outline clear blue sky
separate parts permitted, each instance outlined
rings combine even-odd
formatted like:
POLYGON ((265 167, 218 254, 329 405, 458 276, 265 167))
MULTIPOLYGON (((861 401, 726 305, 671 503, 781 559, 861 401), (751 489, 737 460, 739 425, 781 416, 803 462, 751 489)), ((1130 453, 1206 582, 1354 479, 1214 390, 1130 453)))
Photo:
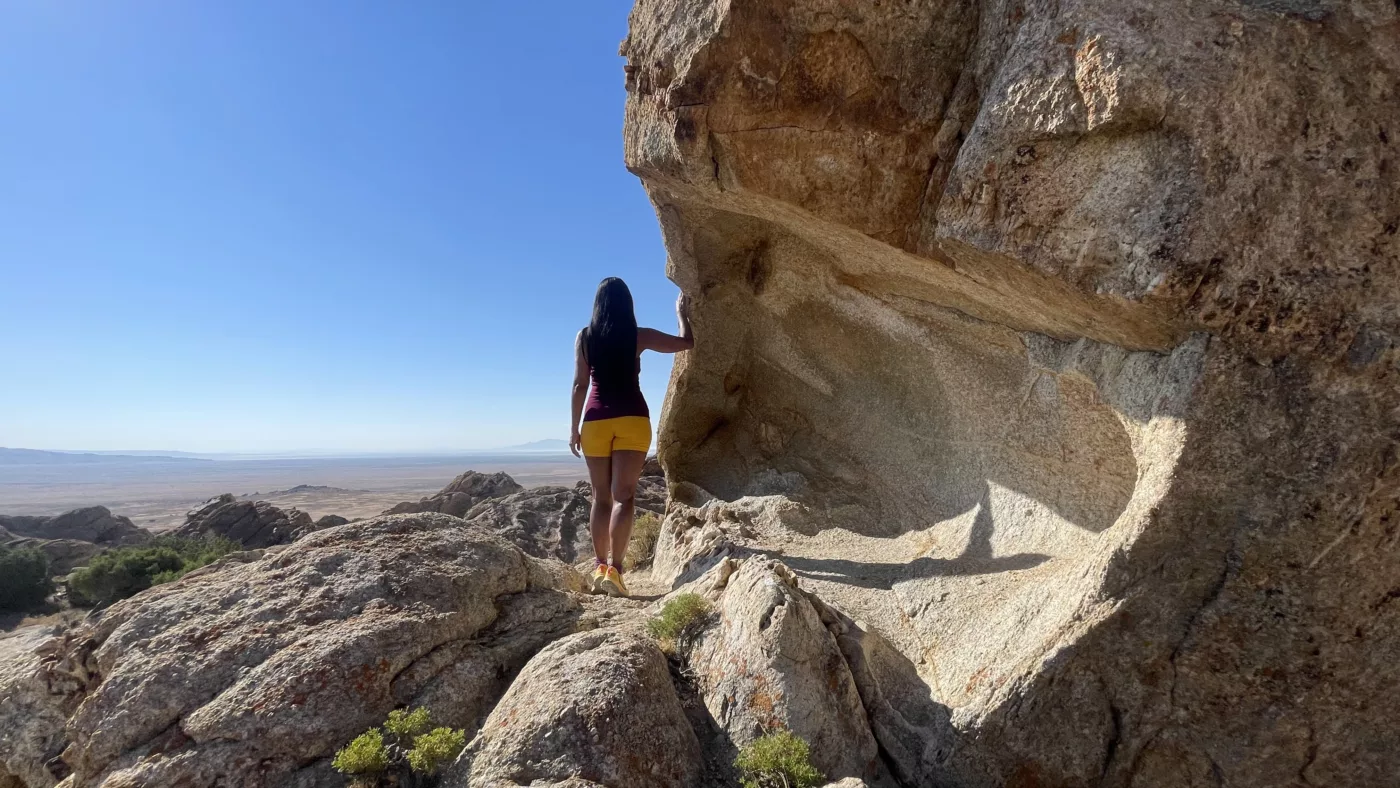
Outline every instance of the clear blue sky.
MULTIPOLYGON (((622 166, 623 60, 617 56, 630 0, 515 2, 297 0, 68 2, 9 0, 0 11, 0 446, 53 449, 297 450, 404 451, 483 448, 567 435, 573 336, 588 319, 593 291, 602 276, 621 275, 633 287, 640 322, 673 331, 675 287, 665 279, 661 236, 643 188, 622 166)), ((660 410, 671 359, 647 354, 642 382, 655 414, 660 410)))

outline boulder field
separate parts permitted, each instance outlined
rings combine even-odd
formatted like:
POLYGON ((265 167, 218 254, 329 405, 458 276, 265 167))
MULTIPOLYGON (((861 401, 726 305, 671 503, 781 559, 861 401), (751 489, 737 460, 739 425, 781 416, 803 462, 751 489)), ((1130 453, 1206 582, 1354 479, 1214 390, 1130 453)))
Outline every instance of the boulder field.
POLYGON ((443 786, 719 786, 736 784, 736 750, 774 728, 790 729, 812 742, 816 767, 845 786, 897 787, 884 762, 862 699, 880 688, 868 669, 853 671, 843 639, 861 643, 859 627, 803 589, 792 571, 773 558, 723 559, 674 592, 638 574, 636 600, 583 594, 584 577, 557 557, 533 557, 490 527, 439 513, 390 514, 312 532, 287 545, 239 553, 126 599, 75 625, 49 630, 36 627, 0 638, 0 787, 344 786, 349 780, 331 767, 334 753, 397 708, 427 708, 437 724, 465 729, 470 742, 439 778, 443 786), (682 593, 702 595, 713 607, 694 637, 667 655, 645 627, 668 599, 682 593))

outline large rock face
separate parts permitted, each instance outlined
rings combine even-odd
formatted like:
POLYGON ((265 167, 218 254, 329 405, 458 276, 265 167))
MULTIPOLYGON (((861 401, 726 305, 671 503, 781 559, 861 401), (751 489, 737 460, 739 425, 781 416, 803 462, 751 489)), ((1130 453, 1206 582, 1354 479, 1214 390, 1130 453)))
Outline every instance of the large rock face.
POLYGON ((590 498, 587 483, 580 483, 574 487, 550 486, 534 487, 499 498, 490 498, 480 502, 463 514, 464 519, 483 526, 503 536, 532 555, 554 557, 571 564, 592 554, 589 526, 590 498))
POLYGON ((1400 262, 1400 192, 1394 188, 1400 120, 1400 8, 1385 0, 1188 3, 1184 0, 938 0, 915 4, 790 0, 638 0, 628 37, 626 157, 655 202, 669 252, 669 273, 694 299, 698 347, 677 362, 658 446, 673 483, 692 483, 725 499, 783 495, 802 514, 784 527, 805 538, 891 544, 889 554, 826 555, 806 562, 808 574, 862 586, 847 608, 882 598, 898 608, 885 635, 900 648, 932 723, 900 733, 909 784, 1038 785, 1385 784, 1400 768, 1389 711, 1400 706, 1396 517, 1400 487, 1400 262))
POLYGON ((187 537, 223 537, 239 543, 248 549, 255 549, 289 543, 317 530, 318 526, 307 513, 295 509, 283 510, 265 501, 240 501, 230 494, 224 494, 211 499, 187 514, 185 523, 174 531, 175 535, 187 537))
POLYGON ((814 605, 799 589, 797 580, 785 565, 753 557, 728 578, 716 602, 718 622, 704 633, 688 652, 688 663, 709 711, 736 747, 743 747, 773 729, 788 729, 810 744, 815 767, 828 776, 878 777, 881 773, 877 745, 868 724, 857 687, 843 655, 814 605))
POLYGON ((96 556, 103 552, 104 548, 91 542, 71 539, 45 540, 29 539, 12 540, 8 546, 13 547, 34 546, 47 557, 49 562, 48 571, 52 576, 65 576, 78 567, 85 566, 96 556))
POLYGON ((477 504, 487 499, 507 496, 525 489, 504 472, 485 474, 469 470, 457 477, 438 493, 433 496, 414 502, 402 502, 387 510, 385 514, 436 512, 460 517, 477 504))
POLYGON ((652 641, 636 634, 606 630, 580 633, 551 644, 532 659, 483 725, 464 758, 465 766, 445 784, 458 787, 528 785, 579 778, 615 788, 685 788, 696 785, 701 770, 700 746, 678 699, 663 655, 652 641))
POLYGON ((72 510, 56 516, 0 516, 0 531, 7 531, 13 535, 47 540, 75 540, 89 542, 104 546, 112 546, 138 544, 151 539, 151 534, 144 529, 134 525, 128 517, 114 515, 106 507, 95 506, 72 510))
POLYGON ((65 575, 75 568, 86 565, 94 557, 109 548, 139 544, 152 540, 150 531, 135 525, 129 518, 112 514, 106 507, 96 506, 72 510, 56 516, 0 516, 0 544, 12 547, 33 547, 47 555, 50 575, 65 575))

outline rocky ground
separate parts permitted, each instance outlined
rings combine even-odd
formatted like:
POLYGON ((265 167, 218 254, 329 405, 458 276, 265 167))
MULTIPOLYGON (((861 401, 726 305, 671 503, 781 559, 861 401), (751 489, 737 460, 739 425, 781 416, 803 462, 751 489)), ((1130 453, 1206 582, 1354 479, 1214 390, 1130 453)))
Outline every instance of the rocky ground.
MULTIPOLYGON (((33 628, 2 638, 0 784, 29 786, 220 785, 345 785, 328 764, 334 752, 397 706, 426 706, 441 724, 463 727, 473 734, 468 749, 442 780, 444 785, 732 785, 736 749, 773 727, 788 727, 813 742, 815 763, 829 776, 890 781, 862 703, 863 692, 836 635, 851 637, 858 627, 805 590, 790 569, 759 554, 742 561, 678 554, 660 562, 698 576, 685 585, 644 570, 629 576, 633 599, 584 594, 584 579, 567 561, 577 552, 575 511, 557 498, 588 494, 582 487, 519 492, 495 479, 495 496, 477 502, 466 519, 436 512, 393 514, 299 533, 286 543, 235 554, 170 584, 153 588, 73 625, 33 628), (720 612, 667 656, 644 628, 670 594, 700 592, 720 612)), ((193 522, 259 540, 259 508, 217 499, 193 522)), ((483 481, 466 474, 443 499, 483 481)))
MULTIPOLYGON (((567 487, 547 485, 525 488, 505 473, 486 474, 466 470, 433 496, 394 505, 382 513, 444 512, 486 525, 510 538, 533 555, 552 556, 571 563, 586 561, 592 554, 588 527, 590 489, 586 481, 567 487)), ((0 546, 37 548, 49 558, 51 575, 60 579, 109 549, 146 543, 156 535, 103 507, 85 507, 54 516, 0 516, 0 546)), ((250 551, 288 544, 312 532, 362 519, 327 513, 313 520, 310 514, 293 507, 284 509, 264 500, 224 494, 214 497, 186 513, 181 524, 167 532, 177 537, 226 539, 250 551)), ((665 483, 654 461, 638 485, 638 510, 662 514, 666 500, 665 483)), ((304 494, 307 490, 289 490, 276 493, 304 494)), ((11 614, 9 619, 20 620, 22 614, 11 614)))

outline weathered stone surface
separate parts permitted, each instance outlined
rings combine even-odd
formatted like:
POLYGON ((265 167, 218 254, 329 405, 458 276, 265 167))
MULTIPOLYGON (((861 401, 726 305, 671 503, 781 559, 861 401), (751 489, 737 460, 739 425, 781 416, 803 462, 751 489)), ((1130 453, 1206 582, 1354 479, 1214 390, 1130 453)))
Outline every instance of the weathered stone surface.
POLYGON ((333 514, 328 514, 323 516, 315 521, 315 530, 322 530, 326 528, 334 527, 348 523, 350 520, 342 516, 333 514))
MULTIPOLYGON (((649 473, 648 468, 644 467, 643 472, 639 479, 635 490, 634 503, 636 508, 639 512, 644 511, 660 514, 664 513, 667 500, 667 482, 663 475, 649 473)), ((591 485, 587 482, 579 482, 576 486, 580 493, 587 496, 591 499, 591 485)))
POLYGON ((528 785, 537 780, 547 784, 578 778, 614 788, 663 788, 695 785, 700 775, 700 748, 677 697, 664 658, 654 643, 639 635, 603 630, 574 634, 543 649, 524 668, 489 717, 463 757, 461 767, 444 782, 448 786, 528 785))
POLYGON ((678 485, 678 497, 668 507, 657 542, 652 569, 652 578, 674 588, 694 580, 726 558, 741 558, 753 552, 749 545, 757 543, 760 528, 770 531, 801 520, 805 509, 783 496, 762 496, 746 497, 730 502, 719 500, 689 484, 678 485))
POLYGON ((664 513, 668 494, 667 482, 664 476, 658 475, 648 475, 645 471, 638 481, 634 499, 636 508, 640 511, 647 511, 659 514, 664 513))
POLYGON ((308 514, 296 509, 283 510, 265 501, 240 501, 230 494, 224 494, 211 499, 187 514, 185 523, 174 531, 177 536, 196 537, 215 536, 229 539, 251 549, 262 548, 289 543, 319 529, 308 514))
POLYGON ((534 780, 524 785, 507 781, 498 781, 490 783, 490 788, 607 788, 595 782, 574 777, 559 781, 534 780))
MULTIPOLYGON (((521 668, 540 648, 587 626, 580 621, 581 609, 575 597, 560 593, 520 593, 501 598, 499 617, 473 638, 440 647, 399 676, 394 687, 396 700, 405 705, 422 705, 433 709, 435 723, 466 729, 470 734, 477 731, 494 705, 507 690, 521 668)), ((574 591, 582 591, 581 577, 562 571, 557 578, 558 586, 574 591)))
MULTIPOLYGON (((537 486, 504 497, 488 499, 477 504, 463 515, 464 519, 481 525, 499 533, 530 554, 539 557, 552 557, 570 563, 593 556, 589 524, 592 491, 589 482, 579 482, 572 488, 553 486, 537 486)), ((636 510, 660 514, 665 510, 666 490, 664 477, 644 477, 639 480, 635 501, 636 510)))
POLYGON ((60 756, 66 744, 65 723, 87 690, 96 685, 96 666, 86 629, 62 624, 29 626, 0 636, 0 785, 10 784, 24 788, 39 788, 53 785, 71 772, 60 756))
POLYGON ((49 686, 36 647, 53 636, 47 627, 31 627, 0 636, 0 785, 16 785, 22 788, 45 788, 57 784, 58 778, 45 765, 57 757, 63 748, 63 733, 67 712, 62 688, 49 686))
POLYGON ((0 543, 15 547, 33 547, 44 553, 49 560, 49 570, 51 575, 65 575, 77 567, 84 566, 95 556, 112 547, 140 544, 153 538, 150 532, 133 524, 129 518, 114 515, 105 507, 98 506, 72 510, 56 516, 0 516, 0 543))
POLYGON ((735 746, 741 748, 771 730, 788 729, 809 743, 814 764, 828 777, 883 777, 878 749, 853 678, 840 649, 810 599, 798 589, 798 580, 785 565, 759 556, 745 560, 735 573, 724 573, 723 589, 715 593, 718 622, 705 630, 688 651, 688 663, 707 708, 735 746))
POLYGON ((645 460, 641 473, 642 477, 656 477, 664 480, 664 470, 657 455, 650 455, 645 460))
POLYGON ((11 546, 17 547, 29 545, 38 548, 49 559, 49 574, 57 576, 67 574, 77 567, 84 566, 94 557, 104 551, 104 548, 91 542, 72 539, 42 540, 21 539, 10 542, 11 546))
POLYGON ((134 525, 129 518, 112 514, 106 507, 97 506, 75 509, 53 517, 37 516, 0 516, 0 528, 16 536, 53 540, 77 540, 95 543, 104 546, 136 544, 151 540, 151 534, 144 529, 134 525))
POLYGON ((972 0, 872 5, 819 0, 638 0, 623 51, 629 60, 625 155, 657 206, 673 278, 694 300, 697 349, 678 358, 657 445, 674 485, 695 484, 726 500, 780 494, 801 508, 800 522, 780 526, 793 567, 881 628, 952 724, 916 725, 902 746, 935 764, 912 784, 1192 785, 1385 784, 1400 768, 1387 710, 1400 706, 1400 628, 1395 619, 1400 439, 1400 193, 1392 187, 1400 113, 1400 11, 1393 3, 972 0))
POLYGON ((882 760, 901 784, 920 785, 945 777, 954 781, 957 774, 949 774, 944 768, 951 754, 947 747, 955 735, 950 710, 935 699, 934 693, 921 677, 915 664, 867 624, 855 621, 814 594, 807 593, 807 598, 836 640, 860 696, 866 719, 879 744, 882 760))
POLYGON ((385 516, 318 532, 250 563, 231 562, 149 590, 109 608, 92 630, 96 673, 100 676, 68 722, 66 760, 74 769, 73 786, 182 785, 311 785, 330 775, 325 759, 400 703, 425 704, 441 720, 463 725, 482 717, 509 674, 543 643, 567 631, 574 606, 559 589, 579 589, 583 581, 567 567, 536 561, 498 537, 455 518, 434 514, 385 516))
POLYGON ((456 477, 452 482, 436 495, 413 502, 403 502, 387 510, 385 514, 424 512, 438 512, 460 517, 477 504, 484 500, 502 497, 519 492, 524 489, 507 474, 500 472, 489 475, 470 470, 456 477))
POLYGON ((529 554, 539 557, 553 557, 570 564, 593 554, 589 532, 590 491, 587 484, 581 482, 576 487, 542 486, 527 489, 499 498, 491 498, 478 503, 463 515, 464 519, 487 528, 503 536, 529 554))

